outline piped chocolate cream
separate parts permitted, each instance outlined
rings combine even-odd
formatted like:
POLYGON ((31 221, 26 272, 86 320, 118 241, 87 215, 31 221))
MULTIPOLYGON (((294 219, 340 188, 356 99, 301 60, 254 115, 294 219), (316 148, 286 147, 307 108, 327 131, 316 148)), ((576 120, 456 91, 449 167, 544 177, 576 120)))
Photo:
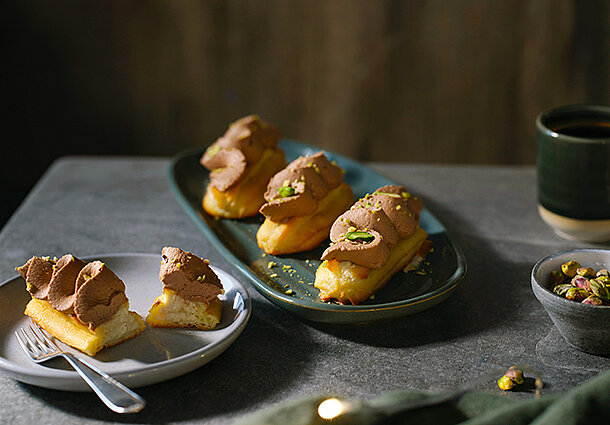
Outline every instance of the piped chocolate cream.
POLYGON ((78 320, 92 329, 109 320, 127 300, 124 283, 103 263, 99 261, 94 261, 88 264, 70 254, 66 254, 58 260, 51 260, 47 257, 33 257, 24 265, 16 269, 26 281, 26 286, 32 297, 49 301, 52 307, 67 314, 75 315, 78 320))
POLYGON ((75 290, 75 296, 73 308, 77 318, 82 322, 86 324, 92 329, 109 320, 119 309, 124 303, 128 302, 125 292, 125 286, 122 280, 115 275, 105 264, 100 261, 93 261, 84 266, 80 271, 76 280, 75 290))
POLYGON ((368 194, 359 200, 347 211, 334 222, 330 232, 331 246, 325 250, 322 256, 323 260, 349 261, 362 266, 373 269, 379 269, 386 263, 389 257, 391 248, 401 239, 411 236, 416 230, 419 223, 419 218, 423 205, 421 199, 410 195, 403 186, 389 185, 377 189, 372 195, 368 194))
POLYGON ((272 124, 261 120, 257 115, 249 115, 238 120, 231 124, 225 134, 208 147, 199 162, 210 171, 211 184, 221 191, 225 191, 239 182, 246 174, 248 166, 257 162, 261 159, 265 149, 276 147, 281 135, 279 129, 272 124))
POLYGON ((323 152, 319 152, 313 155, 305 157, 300 157, 291 162, 287 167, 273 176, 269 183, 264 198, 268 202, 261 207, 260 212, 272 221, 279 222, 292 217, 309 215, 316 211, 319 201, 326 197, 329 192, 340 184, 342 180, 343 172, 339 167, 328 161, 323 152))
POLYGON ((56 264, 54 270, 49 286, 48 299, 52 307, 61 312, 72 314, 74 313, 73 309, 76 296, 75 291, 77 278, 81 270, 86 263, 70 254, 66 254, 59 259, 56 264))
POLYGON ((217 276, 210 267, 208 261, 200 258, 193 254, 174 247, 164 247, 162 250, 162 262, 160 268, 159 276, 164 288, 174 291, 180 296, 191 301, 204 302, 208 302, 224 292, 222 284, 217 276))
POLYGON ((15 269, 24 279, 26 282, 26 288, 32 297, 44 300, 46 300, 49 292, 49 286, 53 273, 56 261, 52 260, 48 257, 41 257, 33 256, 23 265, 15 269))

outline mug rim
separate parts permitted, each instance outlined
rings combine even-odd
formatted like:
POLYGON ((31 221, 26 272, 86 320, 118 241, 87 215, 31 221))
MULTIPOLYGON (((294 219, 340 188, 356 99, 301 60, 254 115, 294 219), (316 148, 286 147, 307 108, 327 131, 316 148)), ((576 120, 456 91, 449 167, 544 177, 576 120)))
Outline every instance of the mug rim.
POLYGON ((590 138, 567 135, 562 133, 558 133, 548 128, 543 121, 547 120, 555 114, 561 114, 577 112, 590 112, 597 113, 601 115, 606 115, 610 122, 610 106, 597 104, 591 104, 583 103, 581 104, 574 104, 562 105, 549 108, 539 113, 536 119, 536 128, 541 132, 557 140, 562 139, 572 142, 581 143, 604 144, 610 143, 610 137, 606 138, 590 138))

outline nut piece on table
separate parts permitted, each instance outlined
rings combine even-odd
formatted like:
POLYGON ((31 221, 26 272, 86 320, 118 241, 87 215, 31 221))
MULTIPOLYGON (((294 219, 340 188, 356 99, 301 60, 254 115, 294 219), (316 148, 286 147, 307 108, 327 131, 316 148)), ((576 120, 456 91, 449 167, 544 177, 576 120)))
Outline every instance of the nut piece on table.
POLYGON ((523 384, 524 380, 523 376, 523 372, 515 366, 511 366, 507 371, 502 377, 498 379, 497 383, 499 388, 505 391, 511 390, 515 385, 519 385, 523 384))

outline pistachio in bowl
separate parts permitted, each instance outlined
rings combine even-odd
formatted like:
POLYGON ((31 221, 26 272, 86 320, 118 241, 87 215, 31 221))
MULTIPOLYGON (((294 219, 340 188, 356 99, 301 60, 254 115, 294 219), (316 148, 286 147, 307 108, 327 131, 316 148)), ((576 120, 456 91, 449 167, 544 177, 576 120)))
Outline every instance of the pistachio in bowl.
POLYGON ((610 280, 606 274, 610 266, 610 250, 598 249, 578 249, 554 254, 537 261, 532 270, 531 277, 532 290, 563 337, 570 345, 584 352, 601 355, 610 354, 610 309, 609 300, 610 280))

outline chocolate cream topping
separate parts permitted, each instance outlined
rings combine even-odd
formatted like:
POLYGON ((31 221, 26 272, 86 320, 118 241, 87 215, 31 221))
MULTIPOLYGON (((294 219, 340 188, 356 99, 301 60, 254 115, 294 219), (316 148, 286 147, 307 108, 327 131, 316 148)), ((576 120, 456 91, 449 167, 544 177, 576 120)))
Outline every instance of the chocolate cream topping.
POLYGON ((379 269, 388 261, 390 250, 400 239, 408 237, 414 233, 419 223, 419 218, 423 205, 421 199, 412 197, 403 186, 389 185, 378 189, 371 195, 367 195, 359 200, 347 211, 334 222, 330 232, 331 246, 325 250, 322 256, 323 260, 349 261, 362 266, 373 269, 379 269))
POLYGON ((74 314, 78 320, 93 329, 110 319, 127 300, 124 283, 103 263, 99 261, 95 261, 88 264, 70 254, 66 254, 57 261, 46 258, 33 257, 24 265, 16 269, 26 281, 28 290, 34 298, 48 300, 52 307, 67 314, 74 314))
POLYGON ((38 299, 46 300, 49 292, 49 286, 56 261, 52 260, 48 257, 41 257, 33 256, 22 266, 16 268, 16 271, 23 277, 26 282, 26 287, 31 296, 38 299))
POLYGON ((342 182, 343 170, 328 161, 323 152, 319 152, 313 155, 305 157, 300 157, 293 161, 283 170, 279 172, 270 180, 264 198, 268 202, 261 207, 260 212, 272 221, 279 222, 292 217, 312 214, 318 208, 318 202, 326 196, 330 191, 342 182))
POLYGON ((122 305, 128 301, 125 292, 125 286, 122 280, 115 275, 105 264, 100 261, 93 261, 84 266, 80 271, 76 279, 74 307, 73 308, 77 318, 82 322, 88 325, 92 329, 109 320, 119 309, 122 305))
POLYGON ((204 302, 208 302, 220 294, 224 293, 223 286, 218 277, 209 266, 209 262, 200 258, 193 254, 174 247, 164 247, 162 250, 162 262, 160 268, 159 276, 164 288, 174 291, 180 296, 191 301, 204 302))
POLYGON ((221 191, 225 191, 239 182, 246 173, 248 166, 260 160, 265 149, 276 147, 281 135, 279 129, 270 123, 262 121, 257 115, 249 115, 238 120, 230 125, 226 133, 208 148, 199 162, 210 171, 211 184, 221 191))
POLYGON ((55 269, 49 285, 48 300, 54 309, 62 312, 72 314, 74 313, 73 309, 76 296, 75 291, 77 278, 81 270, 86 263, 70 254, 66 254, 59 259, 55 266, 55 269))

